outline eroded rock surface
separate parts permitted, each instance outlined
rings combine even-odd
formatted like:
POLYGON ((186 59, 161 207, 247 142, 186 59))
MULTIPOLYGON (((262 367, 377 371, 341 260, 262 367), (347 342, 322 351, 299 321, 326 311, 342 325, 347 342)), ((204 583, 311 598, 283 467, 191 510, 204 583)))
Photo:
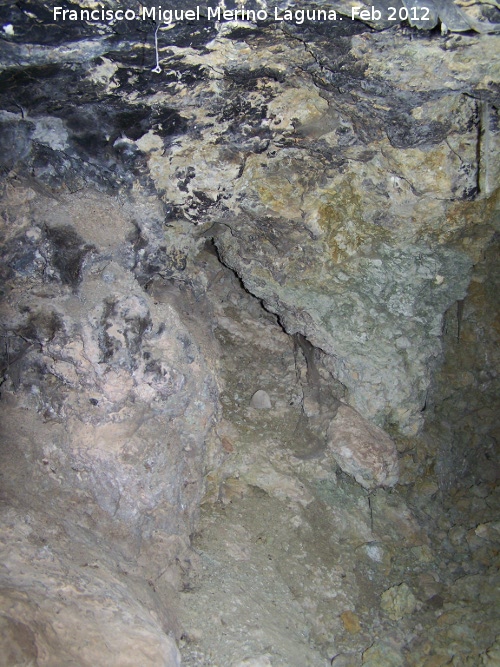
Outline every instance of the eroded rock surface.
POLYGON ((398 457, 396 445, 383 430, 367 422, 354 410, 345 404, 341 404, 329 428, 329 440, 328 445, 331 449, 334 457, 344 472, 350 474, 365 488, 370 489, 379 486, 392 487, 398 482, 398 457))
POLYGON ((144 664, 180 667, 180 657, 173 635, 175 616, 167 613, 168 606, 155 600, 153 594, 131 573, 132 581, 128 582, 128 573, 120 568, 111 550, 112 542, 108 539, 106 549, 86 531, 68 521, 64 527, 54 512, 43 514, 9 509, 2 511, 1 555, 3 568, 0 598, 2 634, 2 666, 27 665, 47 666, 73 664, 89 667, 97 665, 130 666, 144 664))
MULTIPOLYGON (((273 21, 243 25, 202 20, 158 32, 161 72, 153 77, 154 52, 147 22, 122 22, 127 39, 114 45, 106 42, 110 27, 102 26, 103 38, 97 39, 99 25, 82 23, 69 53, 62 47, 21 54, 24 32, 13 20, 4 40, 23 62, 28 58, 35 84, 12 64, 2 75, 8 85, 2 97, 6 168, 14 170, 22 159, 40 182, 76 190, 89 179, 105 188, 140 184, 160 194, 170 219, 186 218, 215 240, 223 261, 238 272, 248 289, 279 315, 288 333, 299 332, 331 356, 338 379, 349 389, 349 401, 364 417, 412 436, 420 429, 427 390, 441 353, 440 331, 445 310, 465 296, 472 266, 492 235, 498 173, 497 97, 499 36, 490 34, 437 38, 395 29, 378 33, 359 21, 294 23, 273 21)), ((15 14, 18 23, 35 19, 15 14)))
POLYGON ((141 264, 162 227, 155 207, 126 210, 111 199, 89 192, 54 200, 38 197, 35 191, 12 182, 4 185, 3 216, 4 299, 2 307, 3 363, 7 376, 2 388, 2 501, 16 508, 16 515, 6 510, 6 520, 12 533, 3 533, 5 595, 2 606, 12 627, 45 628, 34 636, 38 665, 55 665, 65 654, 81 665, 112 664, 180 664, 174 640, 175 622, 166 612, 185 568, 189 568, 189 534, 193 531, 204 486, 206 440, 217 412, 218 390, 214 373, 196 340, 202 331, 191 334, 175 305, 175 295, 167 302, 154 301, 140 284, 141 264), (164 593, 164 606, 152 617, 147 582, 164 593), (129 589, 127 574, 140 581, 129 589))
MULTIPOLYGON (((200 19, 159 27, 153 18, 143 21, 59 21, 45 1, 1 2, 0 85, 1 250, 2 596, 0 620, 6 661, 37 665, 179 665, 178 641, 185 665, 347 666, 469 667, 494 664, 498 653, 498 242, 500 41, 496 5, 429 1, 430 22, 410 21, 417 29, 373 17, 354 22, 344 0, 328 3, 344 18, 327 24, 312 20, 216 21, 202 2, 200 19), (257 390, 268 398, 251 407, 257 390)), ((265 3, 248 3, 248 8, 271 10, 265 3)), ((73 2, 75 12, 93 3, 73 2)), ((407 0, 396 9, 420 6, 407 0)))
POLYGON ((406 484, 390 488, 364 489, 338 467, 311 397, 322 396, 322 411, 333 415, 343 394, 339 384, 334 396, 326 394, 334 385, 319 350, 314 351, 317 385, 307 370, 307 354, 287 336, 265 310, 242 290, 234 276, 224 272, 211 293, 219 323, 215 333, 221 345, 221 372, 225 381, 222 396, 223 416, 216 429, 224 453, 208 476, 208 487, 198 531, 192 540, 201 562, 201 576, 193 576, 181 597, 181 616, 185 632, 180 645, 185 666, 194 667, 268 660, 273 667, 327 667, 396 666, 417 667, 454 662, 472 667, 494 659, 498 621, 498 569, 495 555, 498 542, 494 520, 499 511, 498 486, 488 482, 469 490, 470 475, 462 480, 463 488, 448 495, 441 492, 435 474, 427 470, 408 482, 410 470, 415 474, 415 464, 431 465, 432 454, 416 441, 398 440, 406 484), (274 402, 271 410, 257 411, 247 404, 258 381, 274 402))

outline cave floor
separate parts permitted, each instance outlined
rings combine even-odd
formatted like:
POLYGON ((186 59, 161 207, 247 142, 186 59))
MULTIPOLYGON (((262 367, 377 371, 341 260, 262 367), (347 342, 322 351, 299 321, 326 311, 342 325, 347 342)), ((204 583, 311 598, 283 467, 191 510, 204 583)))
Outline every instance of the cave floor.
POLYGON ((222 395, 223 415, 217 428, 225 456, 219 470, 207 476, 208 490, 192 545, 200 561, 181 592, 181 656, 185 667, 291 667, 322 666, 421 667, 500 665, 498 541, 498 498, 493 489, 476 487, 458 495, 448 508, 433 487, 414 504, 411 487, 399 486, 392 490, 378 489, 369 493, 329 461, 318 435, 309 428, 304 409, 304 361, 272 315, 242 288, 230 271, 219 272, 210 294, 217 321, 216 335, 221 349, 220 365, 225 384, 222 395), (271 410, 251 407, 252 394, 261 388, 271 396, 271 410))

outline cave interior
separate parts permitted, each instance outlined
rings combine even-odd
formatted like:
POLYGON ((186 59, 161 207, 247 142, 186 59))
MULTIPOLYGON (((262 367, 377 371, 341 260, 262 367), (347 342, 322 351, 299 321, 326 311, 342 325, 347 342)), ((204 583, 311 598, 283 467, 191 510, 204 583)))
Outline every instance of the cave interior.
POLYGON ((500 15, 498 3, 443 0, 360 3, 354 21, 345 0, 280 2, 162 3, 169 20, 153 2, 63 1, 57 11, 45 0, 0 0, 0 566, 0 667, 498 667, 500 663, 500 400, 499 371, 500 15))

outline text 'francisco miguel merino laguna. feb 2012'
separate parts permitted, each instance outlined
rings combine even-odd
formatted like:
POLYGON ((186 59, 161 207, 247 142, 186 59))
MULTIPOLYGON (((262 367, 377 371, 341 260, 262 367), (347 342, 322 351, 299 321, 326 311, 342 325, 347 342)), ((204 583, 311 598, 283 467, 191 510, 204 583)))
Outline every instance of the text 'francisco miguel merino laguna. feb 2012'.
POLYGON ((160 6, 142 7, 140 11, 129 9, 107 9, 103 7, 91 9, 69 9, 62 7, 53 7, 53 21, 75 21, 98 22, 129 21, 149 21, 166 24, 207 20, 221 22, 239 21, 258 22, 273 20, 277 22, 292 22, 299 25, 305 22, 332 22, 346 20, 378 21, 383 20, 398 22, 407 20, 414 21, 429 21, 430 9, 424 6, 404 7, 388 7, 384 10, 369 6, 351 6, 351 16, 340 15, 334 9, 291 9, 281 10, 276 6, 273 11, 244 9, 227 10, 220 7, 202 7, 198 5, 193 9, 164 9, 160 6))

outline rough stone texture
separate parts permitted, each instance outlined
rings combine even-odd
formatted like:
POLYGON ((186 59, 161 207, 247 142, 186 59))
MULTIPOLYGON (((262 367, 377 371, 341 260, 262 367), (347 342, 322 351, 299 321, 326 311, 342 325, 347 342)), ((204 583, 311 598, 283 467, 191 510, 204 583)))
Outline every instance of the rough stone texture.
MULTIPOLYGON (((111 25, 75 24, 72 47, 25 46, 27 23, 44 24, 39 4, 31 2, 36 19, 2 9, 15 32, 5 34, 4 47, 15 55, 2 76, 10 83, 2 98, 5 167, 14 171, 19 160, 26 161, 38 182, 76 190, 90 180, 107 189, 139 183, 161 195, 171 221, 186 219, 214 238, 223 260, 238 272, 248 289, 276 313, 289 333, 299 332, 331 356, 337 378, 349 388, 348 401, 365 417, 412 435, 421 427, 427 389, 441 352, 440 336, 443 313, 466 293, 471 268, 491 236, 498 181, 498 132, 496 92, 500 38, 493 34, 415 38, 405 30, 375 32, 359 21, 338 21, 326 28, 322 23, 269 22, 254 26, 203 21, 159 32, 161 73, 153 77, 152 33, 146 23, 123 22, 121 43, 106 43, 111 25), (35 86, 14 61, 34 68, 35 86)), ((44 40, 62 39, 53 24, 44 40)), ((42 36, 34 29, 31 38, 36 43, 42 36)), ((440 2, 440 11, 453 4, 440 2)))
MULTIPOLYGON (((451 65, 441 73, 435 64, 447 60, 434 44, 398 47, 399 36, 392 35, 390 45, 383 36, 364 34, 352 38, 348 61, 362 70, 365 87, 362 95, 347 81, 345 95, 332 93, 328 79, 314 76, 315 61, 303 63, 312 70, 313 84, 302 80, 295 85, 309 88, 310 109, 304 108, 297 93, 300 121, 292 123, 280 112, 279 95, 273 99, 275 117, 266 157, 250 155, 235 188, 239 215, 216 241, 224 260, 240 273, 248 289, 263 299, 267 307, 280 314, 287 331, 299 331, 335 358, 336 376, 349 388, 349 400, 362 414, 383 424, 392 422, 409 434, 419 426, 427 387, 440 349, 439 337, 443 312, 454 301, 464 296, 470 267, 476 256, 474 247, 462 234, 460 220, 467 210, 492 209, 477 191, 480 166, 477 162, 477 104, 457 92, 464 85, 455 79, 451 65), (390 91, 390 102, 382 100, 381 83, 390 91), (447 81, 455 92, 438 90, 447 81), (386 72, 376 64, 388 62, 386 72), (386 62, 386 48, 392 53, 386 62), (419 92, 413 92, 417 79, 419 92)), ((328 68, 328 56, 318 49, 313 55, 328 68)), ((281 103, 291 118, 289 93, 281 103)), ((297 56, 287 43, 289 60, 297 56)), ((483 244, 492 232, 484 228, 483 244)))
MULTIPOLYGON (((177 664, 176 636, 188 667, 269 660, 274 667, 335 664, 425 667, 453 662, 462 667, 493 663, 498 650, 498 373, 498 308, 499 64, 498 9, 491 3, 428 2, 433 20, 414 29, 385 20, 319 22, 181 22, 157 30, 159 52, 154 50, 155 22, 56 22, 46 1, 0 2, 0 166, 2 178, 2 454, 2 636, 9 661, 97 664, 177 664), (365 430, 383 427, 399 448, 401 484, 390 490, 371 487, 395 479, 394 452, 383 435, 392 464, 376 456, 361 479, 370 494, 339 468, 328 442, 339 411, 356 410, 365 430), (393 620, 380 608, 381 594, 407 580, 418 602, 413 614, 393 620), (260 387, 273 398, 269 410, 250 409, 251 396, 260 387), (176 589, 187 611, 181 625, 174 614, 176 589), (207 503, 197 533, 198 504, 207 503)), ((351 6, 342 0, 331 5, 349 15, 351 6)))
MULTIPOLYGON (((6 513, 8 532, 2 531, 5 567, 1 576, 5 592, 2 605, 15 627, 32 637, 40 665, 66 664, 66 655, 79 664, 153 664, 173 666, 180 664, 174 641, 164 634, 176 632, 175 617, 150 617, 151 605, 146 605, 148 582, 163 592, 166 609, 181 584, 182 571, 190 567, 189 535, 193 531, 204 486, 206 438, 216 416, 218 391, 214 376, 195 339, 202 331, 191 334, 176 310, 174 289, 169 303, 155 302, 139 284, 148 252, 154 252, 155 235, 161 227, 155 206, 126 210, 111 199, 89 192, 50 200, 12 180, 4 184, 2 214, 4 297, 2 308, 2 460, 1 501, 17 509, 16 519, 6 513), (127 571, 144 582, 129 589, 127 571), (85 554, 90 540, 94 557, 85 554)), ((8 651, 18 651, 14 640, 8 651)))
MULTIPOLYGON (((180 646, 185 666, 224 664, 268 654, 273 667, 321 666, 360 667, 365 662, 374 666, 424 667, 462 661, 468 667, 481 663, 494 648, 498 625, 496 576, 497 546, 492 519, 499 514, 498 491, 490 484, 449 496, 449 519, 433 476, 425 475, 429 488, 409 484, 368 492, 338 469, 326 442, 326 433, 316 426, 319 419, 313 409, 305 410, 319 396, 325 405, 332 382, 323 355, 300 344, 300 338, 290 339, 226 269, 220 273, 213 254, 199 261, 218 275, 210 293, 218 323, 216 334, 221 350, 220 369, 225 383, 221 399, 224 417, 216 428, 225 444, 223 458, 210 473, 210 487, 193 544, 201 559, 203 576, 191 580, 191 585, 182 596, 182 617, 186 634, 180 646), (393 620, 382 608, 383 593, 389 588, 397 592, 404 581, 417 601, 412 613, 393 620), (275 400, 271 411, 256 411, 248 406, 255 386, 262 386, 275 400), (448 543, 444 529, 463 523, 459 545, 448 543), (475 575, 463 578, 464 569, 475 575), (314 362, 316 373, 307 372, 314 362), (430 516, 439 524, 433 529, 430 516)), ((418 461, 421 451, 412 452, 418 461)))
POLYGON ((7 509, 2 512, 1 556, 3 565, 2 586, 0 597, 2 634, 0 663, 6 667, 17 665, 55 666, 73 664, 89 667, 100 665, 131 667, 144 664, 166 667, 180 667, 180 656, 173 637, 168 637, 168 620, 161 608, 145 590, 136 597, 140 585, 127 585, 123 573, 117 572, 112 557, 75 526, 71 531, 71 537, 55 524, 53 517, 7 509))
POLYGON ((363 667, 404 667, 404 658, 397 646, 391 645, 391 641, 378 641, 364 652, 362 660, 363 667))
POLYGON ((437 453, 436 473, 440 488, 446 489, 484 482, 494 485, 500 474, 500 463, 498 457, 498 435, 500 431, 500 396, 499 315, 500 273, 498 260, 500 249, 497 233, 485 251, 483 259, 475 268, 466 298, 453 306, 446 314, 444 330, 445 361, 435 379, 429 398, 429 415, 426 432, 429 447, 437 453))
POLYGON ((392 620, 398 620, 405 616, 413 613, 417 605, 417 601, 413 593, 407 584, 403 583, 387 590, 382 594, 381 607, 388 615, 392 620))
POLYGON ((266 391, 262 390, 258 390, 252 397, 251 402, 252 407, 259 409, 271 409, 272 407, 271 401, 269 396, 266 391))
POLYGON ((398 456, 396 446, 389 436, 381 429, 363 419, 356 411, 345 404, 340 404, 337 413, 330 425, 328 433, 328 445, 331 450, 336 461, 343 470, 354 477, 359 484, 368 489, 372 489, 378 486, 392 487, 398 482, 398 456))
MULTIPOLYGON (((67 203, 41 204, 27 190, 27 202, 16 206, 19 192, 5 198, 4 221, 16 221, 3 228, 8 293, 3 306, 4 359, 10 383, 3 385, 4 419, 20 423, 17 446, 22 437, 21 455, 38 464, 37 478, 44 481, 37 493, 50 493, 55 484, 71 491, 70 496, 83 495, 116 523, 116 531, 122 531, 128 548, 139 548, 141 539, 163 530, 184 535, 192 530, 197 500, 200 496, 204 461, 204 440, 215 412, 217 387, 196 343, 172 305, 154 303, 134 276, 148 243, 144 238, 137 263, 133 254, 135 239, 141 233, 131 216, 147 212, 135 210, 127 215, 109 200, 103 204, 93 196, 68 197, 67 203), (19 247, 32 249, 20 264, 17 259, 19 247), (178 481, 181 477, 187 482, 181 492, 178 481)), ((7 493, 16 495, 15 478, 7 493)))

